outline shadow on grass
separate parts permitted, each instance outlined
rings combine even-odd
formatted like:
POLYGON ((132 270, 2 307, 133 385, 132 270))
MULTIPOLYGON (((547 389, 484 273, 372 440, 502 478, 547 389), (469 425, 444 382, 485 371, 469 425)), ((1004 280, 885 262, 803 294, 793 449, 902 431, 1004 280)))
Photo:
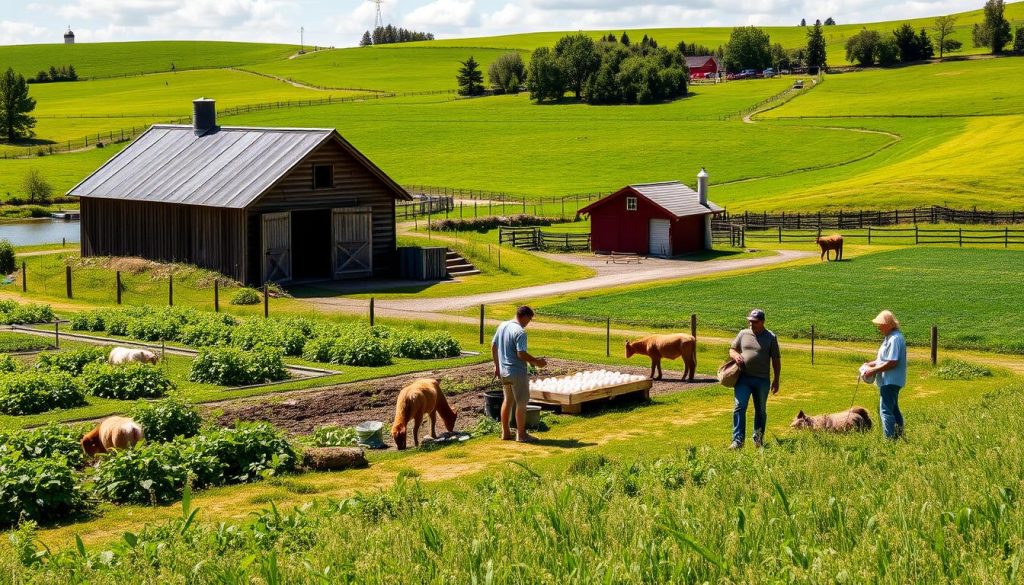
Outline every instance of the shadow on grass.
POLYGON ((549 439, 540 438, 533 444, 541 446, 561 448, 562 449, 575 449, 595 445, 597 443, 581 441, 577 439, 549 439))
POLYGON ((323 282, 302 284, 286 289, 296 299, 340 296, 348 294, 401 293, 417 293, 422 292, 447 281, 440 280, 420 281, 396 280, 369 280, 357 283, 343 283, 323 282))

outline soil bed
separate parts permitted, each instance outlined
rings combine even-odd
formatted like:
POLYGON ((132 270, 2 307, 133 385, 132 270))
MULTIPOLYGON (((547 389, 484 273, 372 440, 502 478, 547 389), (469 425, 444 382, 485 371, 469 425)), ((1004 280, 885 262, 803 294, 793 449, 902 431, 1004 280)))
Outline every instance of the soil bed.
MULTIPOLYGON (((487 363, 415 373, 337 385, 324 388, 225 402, 207 406, 208 410, 218 412, 216 423, 227 426, 237 421, 268 421, 291 435, 309 434, 318 426, 329 425, 353 426, 364 421, 377 420, 389 426, 394 417, 396 400, 401 388, 416 379, 426 377, 438 378, 450 404, 458 413, 456 430, 471 429, 484 415, 484 390, 501 388, 493 378, 493 366, 487 363)), ((550 358, 541 375, 546 377, 567 374, 583 370, 610 369, 632 374, 648 375, 650 371, 648 363, 638 367, 601 365, 550 358)), ((650 395, 664 394, 715 383, 715 379, 698 377, 693 384, 680 381, 681 372, 666 372, 666 379, 654 382, 650 395)), ((585 404, 584 413, 599 410, 608 400, 585 404)), ((421 437, 429 435, 429 418, 421 429, 421 437)), ((437 424, 439 433, 444 432, 443 422, 437 424)), ((619 397, 617 403, 623 403, 629 397, 619 397)))

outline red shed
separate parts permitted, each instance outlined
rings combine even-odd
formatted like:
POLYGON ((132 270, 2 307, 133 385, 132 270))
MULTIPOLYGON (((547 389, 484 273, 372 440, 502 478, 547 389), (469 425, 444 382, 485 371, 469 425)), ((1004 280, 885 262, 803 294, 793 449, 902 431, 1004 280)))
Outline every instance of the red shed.
MULTIPOLYGON (((698 251, 710 248, 710 217, 724 210, 679 181, 630 185, 581 209, 578 214, 589 214, 591 222, 591 247, 594 252, 615 252, 667 257, 698 251)), ((698 184, 706 192, 706 173, 702 171, 698 184)))
POLYGON ((687 56, 686 63, 691 78, 704 78, 711 74, 716 74, 719 70, 719 65, 714 56, 687 56))

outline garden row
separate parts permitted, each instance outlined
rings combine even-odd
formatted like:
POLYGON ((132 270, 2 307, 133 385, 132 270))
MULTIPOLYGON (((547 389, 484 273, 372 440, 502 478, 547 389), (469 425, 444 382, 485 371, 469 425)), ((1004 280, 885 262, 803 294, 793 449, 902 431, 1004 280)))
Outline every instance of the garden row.
POLYGON ((140 402, 130 414, 144 429, 146 441, 136 447, 102 456, 97 466, 88 468, 79 441, 86 428, 53 424, 37 429, 10 432, 0 437, 0 527, 10 527, 22 521, 51 522, 75 516, 87 511, 100 499, 118 503, 161 504, 180 499, 187 484, 194 489, 255 481, 273 474, 295 470, 299 458, 292 444, 269 423, 241 423, 232 428, 201 428, 201 418, 192 405, 173 395, 158 402, 140 402))
POLYGON ((83 331, 102 331, 143 341, 172 341, 195 347, 219 347, 230 346, 244 350, 275 347, 288 356, 299 356, 311 361, 352 366, 381 366, 391 364, 394 358, 433 359, 459 356, 461 348, 450 332, 442 331, 426 332, 413 329, 357 324, 340 324, 305 318, 284 318, 237 320, 231 316, 175 307, 157 308, 144 306, 102 309, 77 314, 71 318, 72 329, 83 331))

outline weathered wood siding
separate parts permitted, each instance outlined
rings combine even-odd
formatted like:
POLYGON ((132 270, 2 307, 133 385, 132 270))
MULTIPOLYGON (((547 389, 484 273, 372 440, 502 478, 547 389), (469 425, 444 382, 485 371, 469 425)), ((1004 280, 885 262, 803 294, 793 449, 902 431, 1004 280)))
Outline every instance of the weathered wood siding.
POLYGON ((83 256, 137 256, 153 260, 183 262, 218 271, 236 280, 244 280, 244 214, 243 210, 82 197, 80 201, 81 213, 81 244, 83 256))
MULTIPOLYGON (((260 264, 263 252, 260 248, 261 214, 270 212, 347 207, 372 207, 373 245, 373 275, 389 275, 397 272, 397 260, 395 226, 395 197, 381 181, 357 162, 334 141, 330 141, 314 151, 294 168, 272 189, 254 201, 247 209, 247 224, 249 232, 247 240, 248 270, 252 280, 260 279, 260 264), (313 189, 313 167, 320 164, 334 164, 334 183, 332 188, 313 189)), ((293 233, 301 233, 302 226, 294 224, 293 233)))

